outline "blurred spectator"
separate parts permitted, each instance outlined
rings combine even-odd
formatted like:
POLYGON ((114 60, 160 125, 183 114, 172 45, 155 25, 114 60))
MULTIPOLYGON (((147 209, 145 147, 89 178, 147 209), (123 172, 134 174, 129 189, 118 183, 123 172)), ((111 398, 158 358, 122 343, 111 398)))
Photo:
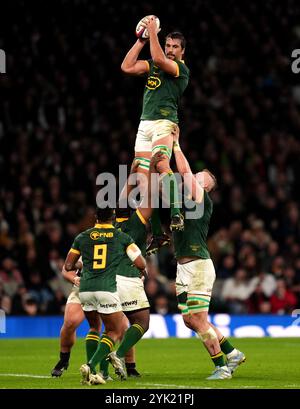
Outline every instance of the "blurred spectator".
POLYGON ((163 315, 170 313, 169 305, 169 301, 166 295, 162 293, 157 293, 159 294, 156 294, 153 304, 152 311, 155 313, 163 315))
POLYGON ((273 275, 267 273, 263 271, 259 272, 257 276, 252 278, 249 283, 249 287, 252 289, 256 289, 259 285, 261 291, 264 295, 265 297, 269 298, 274 292, 277 286, 276 284, 276 280, 273 275))
POLYGON ((235 274, 233 278, 228 278, 224 281, 224 285, 221 293, 221 297, 225 300, 228 307, 228 311, 233 314, 242 314, 247 312, 247 304, 246 302, 250 295, 252 291, 251 287, 249 285, 249 280, 247 276, 247 272, 243 269, 238 269, 235 274))
POLYGON ((64 294, 60 289, 57 289, 54 294, 53 300, 49 301, 47 308, 47 313, 53 315, 58 315, 63 314, 65 310, 65 306, 67 299, 64 294))
POLYGON ((233 275, 236 266, 234 257, 230 255, 227 255, 222 261, 219 266, 218 273, 218 278, 223 279, 230 277, 233 275))
POLYGON ((24 299, 24 303, 23 306, 25 315, 31 316, 35 316, 39 314, 38 302, 34 298, 29 295, 26 295, 24 299))
POLYGON ((266 314, 271 313, 271 305, 269 299, 264 292, 262 288, 262 285, 259 283, 254 289, 254 290, 250 296, 247 301, 247 312, 251 314, 264 313, 266 314))
POLYGON ((271 308, 271 312, 277 314, 290 314, 295 308, 297 304, 297 299, 293 292, 288 289, 286 284, 283 279, 277 279, 277 287, 274 294, 270 297, 271 308))
POLYGON ((42 279, 40 274, 36 272, 32 272, 34 273, 31 273, 29 278, 30 280, 28 286, 30 297, 32 299, 36 302, 39 307, 40 312, 45 313, 46 313, 48 309, 48 305, 52 302, 54 297, 52 292, 48 286, 48 285, 42 282, 42 279))
POLYGON ((17 267, 16 262, 12 259, 8 257, 2 261, 0 271, 0 279, 2 280, 5 291, 9 296, 13 296, 17 290, 18 285, 22 284, 23 282, 22 274, 21 273, 17 267))
POLYGON ((6 294, 4 287, 4 285, 2 280, 0 277, 0 309, 4 310, 6 314, 10 314, 11 312, 11 299, 8 294, 6 294))

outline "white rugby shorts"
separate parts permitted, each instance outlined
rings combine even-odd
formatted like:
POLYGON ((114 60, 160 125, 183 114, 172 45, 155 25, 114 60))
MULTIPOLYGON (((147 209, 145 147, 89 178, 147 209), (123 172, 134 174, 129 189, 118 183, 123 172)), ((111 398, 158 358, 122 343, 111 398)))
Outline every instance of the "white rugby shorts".
POLYGON ((135 152, 152 152, 153 147, 156 145, 158 140, 167 136, 171 136, 172 131, 176 125, 174 122, 164 119, 155 120, 151 121, 147 120, 141 120, 138 129, 136 137, 135 148, 135 152))
POLYGON ((121 302, 122 310, 125 312, 133 311, 141 309, 150 307, 148 299, 144 289, 144 285, 142 280, 138 277, 127 277, 118 275, 116 276, 117 282, 117 290, 121 302))
POLYGON ((120 300, 117 292, 114 293, 105 291, 86 291, 81 293, 80 291, 79 296, 83 310, 88 312, 91 311, 97 311, 102 314, 109 314, 117 312, 122 311, 120 300))

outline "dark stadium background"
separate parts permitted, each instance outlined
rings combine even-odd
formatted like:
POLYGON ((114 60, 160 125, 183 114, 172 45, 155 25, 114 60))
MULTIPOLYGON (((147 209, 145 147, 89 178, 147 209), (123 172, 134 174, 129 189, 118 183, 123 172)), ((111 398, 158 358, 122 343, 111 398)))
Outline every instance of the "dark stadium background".
MULTIPOLYGON (((63 314, 65 301, 70 288, 60 276, 61 267, 75 235, 92 224, 95 206, 96 176, 103 171, 118 174, 118 164, 128 164, 132 161, 134 141, 140 113, 144 79, 123 76, 120 70, 121 60, 135 40, 134 29, 139 19, 152 12, 160 17, 162 28, 160 38, 175 29, 182 31, 187 39, 186 62, 191 71, 191 82, 182 99, 180 113, 181 145, 194 171, 207 167, 218 176, 219 188, 213 194, 215 209, 210 231, 209 246, 218 276, 211 312, 288 314, 300 305, 300 224, 299 209, 300 187, 300 120, 299 109, 300 99, 299 76, 291 72, 291 53, 300 43, 300 3, 295 0, 280 2, 199 1, 171 2, 125 2, 76 0, 78 1, 9 2, 0 13, 0 48, 6 51, 8 73, 0 75, 0 306, 8 315, 47 315, 63 314)), ((177 312, 174 285, 176 267, 172 250, 163 249, 158 258, 149 261, 149 278, 145 286, 151 303, 151 312, 164 314, 177 312)))

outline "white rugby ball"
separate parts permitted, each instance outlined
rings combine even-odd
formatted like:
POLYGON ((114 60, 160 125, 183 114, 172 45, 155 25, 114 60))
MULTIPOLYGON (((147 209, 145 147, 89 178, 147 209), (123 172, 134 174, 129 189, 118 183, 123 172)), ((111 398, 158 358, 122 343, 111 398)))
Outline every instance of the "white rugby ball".
POLYGON ((147 39, 149 38, 149 34, 147 29, 144 25, 151 17, 155 17, 157 28, 158 32, 160 28, 160 21, 158 17, 153 15, 147 15, 139 21, 136 27, 136 35, 138 38, 147 39))

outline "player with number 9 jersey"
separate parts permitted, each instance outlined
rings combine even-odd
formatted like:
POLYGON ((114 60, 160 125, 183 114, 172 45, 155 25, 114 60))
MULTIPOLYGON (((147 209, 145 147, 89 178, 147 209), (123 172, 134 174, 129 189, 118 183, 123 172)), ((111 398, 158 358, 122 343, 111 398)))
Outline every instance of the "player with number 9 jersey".
POLYGON ((116 292, 116 274, 118 266, 123 258, 126 257, 126 251, 133 242, 132 238, 126 234, 114 228, 113 224, 97 224, 92 228, 87 230, 79 234, 75 239, 70 252, 83 256, 82 257, 83 266, 79 292, 100 291, 116 292))

